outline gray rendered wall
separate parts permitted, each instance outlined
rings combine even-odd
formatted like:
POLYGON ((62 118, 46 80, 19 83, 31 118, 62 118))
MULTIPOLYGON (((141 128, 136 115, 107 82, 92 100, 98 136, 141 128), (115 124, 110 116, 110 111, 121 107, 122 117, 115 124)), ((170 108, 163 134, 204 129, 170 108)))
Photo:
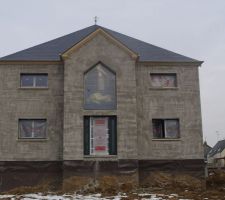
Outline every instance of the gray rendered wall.
POLYGON ((161 159, 203 159, 202 130, 201 116, 200 95, 199 86, 198 67, 194 66, 180 65, 176 64, 172 65, 167 65, 148 64, 150 65, 139 64, 137 68, 137 90, 138 112, 138 135, 139 157, 141 159, 150 159, 154 160, 161 159), (153 118, 179 118, 180 122, 180 134, 181 138, 177 140, 153 140, 152 121, 153 118), (151 72, 158 73, 177 73, 178 87, 175 89, 155 89, 151 88, 150 74, 151 72))
POLYGON ((63 113, 63 65, 28 65, 14 64, 12 65, 0 65, 0 111, 1 115, 0 122, 0 161, 56 161, 62 159, 62 137, 63 131, 62 127, 63 113), (47 118, 47 140, 18 140, 18 118, 47 118), (24 89, 20 88, 20 73, 48 73, 49 77, 49 88, 45 89, 24 89))
POLYGON ((69 58, 65 60, 65 68, 64 75, 65 73, 64 90, 64 160, 74 160, 91 159, 89 158, 84 158, 83 151, 83 116, 88 115, 117 115, 118 145, 118 156, 111 158, 114 159, 137 159, 137 135, 136 112, 136 87, 135 64, 135 60, 131 59, 130 55, 125 51, 120 48, 111 41, 107 39, 102 35, 98 34, 90 41, 78 50, 71 54, 69 58), (83 104, 84 89, 83 86, 83 76, 85 72, 100 61, 116 73, 117 86, 117 110, 83 110, 83 104))

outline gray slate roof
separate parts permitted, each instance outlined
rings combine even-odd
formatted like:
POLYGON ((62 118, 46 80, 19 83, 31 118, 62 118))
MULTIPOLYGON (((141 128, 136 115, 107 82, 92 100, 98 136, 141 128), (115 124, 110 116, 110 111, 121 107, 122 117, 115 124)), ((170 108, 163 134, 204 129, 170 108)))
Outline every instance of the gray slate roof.
POLYGON ((60 55, 67 50, 79 42, 87 36, 99 28, 101 28, 123 44, 131 50, 139 55, 139 61, 146 61, 179 62, 200 62, 200 61, 184 56, 150 44, 111 30, 97 25, 94 25, 83 29, 61 37, 55 39, 24 50, 15 53, 4 57, 0 58, 0 61, 60 61, 61 59, 60 55))
POLYGON ((215 146, 211 149, 208 155, 210 156, 208 157, 211 157, 218 153, 221 153, 225 148, 225 140, 220 140, 222 141, 218 141, 215 146))

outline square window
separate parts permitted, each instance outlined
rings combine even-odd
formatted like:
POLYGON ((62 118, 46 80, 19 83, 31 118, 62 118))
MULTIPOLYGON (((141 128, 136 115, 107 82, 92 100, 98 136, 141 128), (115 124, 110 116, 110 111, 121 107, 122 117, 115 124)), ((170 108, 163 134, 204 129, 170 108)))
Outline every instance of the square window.
POLYGON ((151 82, 151 86, 155 88, 172 88, 177 87, 177 78, 176 74, 168 74, 160 73, 162 74, 158 73, 152 73, 150 74, 151 82))
POLYGON ((21 87, 48 87, 48 74, 21 74, 20 79, 22 80, 20 81, 21 87))
POLYGON ((38 138, 46 138, 46 134, 47 120, 45 119, 19 119, 19 138, 21 139, 38 138))
POLYGON ((153 138, 158 139, 166 139, 164 138, 170 139, 179 138, 179 120, 177 119, 154 119, 152 120, 153 132, 153 138))

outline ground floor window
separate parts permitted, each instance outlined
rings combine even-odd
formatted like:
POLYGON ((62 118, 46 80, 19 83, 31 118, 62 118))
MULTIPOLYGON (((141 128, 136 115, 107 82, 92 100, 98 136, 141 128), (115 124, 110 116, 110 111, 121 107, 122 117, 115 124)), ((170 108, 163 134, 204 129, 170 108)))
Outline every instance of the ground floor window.
POLYGON ((175 138, 179 138, 179 120, 177 119, 154 119, 152 120, 153 130, 153 138, 159 139, 168 138, 170 139, 175 138))
POLYGON ((46 119, 19 119, 19 138, 23 139, 30 138, 46 138, 46 129, 47 123, 46 119))
POLYGON ((116 121, 116 117, 114 116, 85 116, 84 119, 84 155, 100 155, 98 156, 105 155, 116 155, 117 153, 117 140, 116 121))

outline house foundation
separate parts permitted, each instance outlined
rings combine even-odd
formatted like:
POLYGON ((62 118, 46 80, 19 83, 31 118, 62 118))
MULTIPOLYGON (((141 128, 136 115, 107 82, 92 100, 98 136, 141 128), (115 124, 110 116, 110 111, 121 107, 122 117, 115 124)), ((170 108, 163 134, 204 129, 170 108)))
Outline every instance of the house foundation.
POLYGON ((72 189, 78 190, 82 188, 82 189, 86 187, 87 190, 91 189, 96 188, 102 189, 107 185, 115 184, 118 191, 123 184, 132 183, 132 187, 137 187, 139 182, 138 177, 138 160, 129 160, 107 161, 85 161, 79 160, 81 161, 64 161, 63 168, 63 190, 68 191, 72 189))
POLYGON ((204 161, 202 160, 154 160, 127 160, 112 161, 84 161, 82 160, 58 162, 0 162, 0 192, 8 191, 13 193, 17 193, 21 191, 29 192, 30 191, 39 192, 48 190, 49 191, 61 191, 65 192, 84 191, 95 192, 96 190, 113 190, 118 191, 123 190, 124 185, 129 185, 130 188, 145 187, 167 187, 175 183, 181 187, 185 187, 196 186, 200 188, 204 188, 204 161))
POLYGON ((24 190, 31 190, 42 191, 46 189, 54 190, 58 190, 61 186, 62 176, 62 162, 56 161, 33 161, 35 162, 29 161, 8 161, 4 162, 0 162, 0 192, 9 191, 17 193, 24 190))
POLYGON ((191 189, 195 187, 202 189, 206 188, 205 187, 205 183, 204 166, 205 168, 204 160, 198 159, 192 159, 188 160, 139 160, 139 187, 158 187, 167 188, 175 186, 179 188, 186 188, 191 189))

